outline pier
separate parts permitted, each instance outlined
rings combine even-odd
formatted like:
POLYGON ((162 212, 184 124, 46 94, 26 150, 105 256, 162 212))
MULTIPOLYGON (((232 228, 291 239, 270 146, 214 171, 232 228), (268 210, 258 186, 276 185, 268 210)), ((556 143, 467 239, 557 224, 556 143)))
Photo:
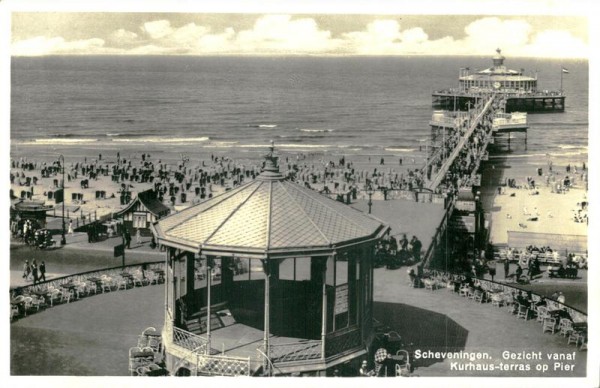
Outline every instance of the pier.
POLYGON ((486 222, 480 202, 481 175, 479 171, 482 162, 488 160, 488 146, 495 142, 496 137, 507 136, 509 144, 511 133, 519 132, 527 134, 527 113, 520 112, 506 113, 506 96, 499 93, 489 93, 481 96, 476 103, 465 112, 457 111, 434 111, 430 124, 432 130, 431 143, 428 149, 426 163, 421 172, 424 178, 423 190, 446 196, 444 216, 432 239, 424 257, 426 266, 430 266, 435 255, 439 255, 442 241, 447 239, 449 229, 461 242, 468 241, 467 257, 476 257, 479 251, 485 250, 488 234, 486 222))
POLYGON ((492 142, 494 137, 503 134, 508 134, 510 140, 511 132, 527 132, 527 114, 520 112, 510 114, 505 112, 506 100, 504 96, 495 93, 486 96, 465 114, 454 112, 436 111, 430 122, 434 138, 423 172, 426 177, 424 188, 435 193, 443 184, 447 188, 452 185, 457 189, 474 186, 478 186, 477 172, 481 161, 487 159, 487 146, 492 142), (440 137, 442 131, 442 143, 436 145, 434 141, 440 137))

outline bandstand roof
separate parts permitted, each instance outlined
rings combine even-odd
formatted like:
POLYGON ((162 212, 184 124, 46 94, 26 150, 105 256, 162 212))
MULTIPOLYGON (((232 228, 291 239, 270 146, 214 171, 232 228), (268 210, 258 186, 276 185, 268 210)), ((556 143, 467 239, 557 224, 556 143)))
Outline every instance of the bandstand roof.
POLYGON ((381 222, 340 202, 335 201, 316 192, 284 179, 276 165, 276 158, 271 155, 267 159, 264 170, 255 180, 177 213, 164 218, 153 225, 159 243, 199 252, 245 254, 266 256, 279 253, 329 251, 338 247, 367 241, 382 236, 389 228, 381 222))

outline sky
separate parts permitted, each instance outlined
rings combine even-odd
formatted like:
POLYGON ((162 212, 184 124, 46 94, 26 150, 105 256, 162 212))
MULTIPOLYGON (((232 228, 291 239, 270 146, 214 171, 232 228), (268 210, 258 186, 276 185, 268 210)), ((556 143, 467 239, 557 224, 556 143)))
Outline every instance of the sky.
POLYGON ((505 55, 513 57, 573 58, 589 58, 588 18, 576 15, 426 15, 404 14, 346 14, 234 13, 212 13, 62 12, 12 12, 11 19, 10 51, 12 56, 77 55, 337 55, 490 55, 499 47, 505 55))

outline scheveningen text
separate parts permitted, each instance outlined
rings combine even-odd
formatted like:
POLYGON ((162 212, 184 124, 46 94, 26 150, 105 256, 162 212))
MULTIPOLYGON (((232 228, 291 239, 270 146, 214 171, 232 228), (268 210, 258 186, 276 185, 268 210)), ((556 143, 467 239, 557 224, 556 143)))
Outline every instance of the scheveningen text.
POLYGON ((417 349, 414 354, 414 359, 460 359, 473 361, 478 360, 487 360, 492 358, 488 353, 484 352, 467 352, 463 351, 455 352, 434 352, 430 350, 424 351, 417 349))

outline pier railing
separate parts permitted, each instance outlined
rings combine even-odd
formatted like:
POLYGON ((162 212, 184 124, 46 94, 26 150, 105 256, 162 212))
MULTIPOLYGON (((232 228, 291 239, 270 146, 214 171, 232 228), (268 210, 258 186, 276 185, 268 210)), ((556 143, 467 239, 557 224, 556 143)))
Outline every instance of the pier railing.
POLYGON ((455 197, 450 197, 449 201, 439 225, 437 226, 431 242, 423 257, 423 264, 426 269, 429 266, 431 261, 432 260, 437 249, 441 242, 444 233, 447 227, 450 218, 454 210, 455 197))
POLYGON ((552 90, 522 91, 507 89, 499 89, 501 90, 482 88, 468 90, 453 88, 441 90, 432 92, 435 95, 444 95, 462 97, 466 97, 481 98, 483 93, 499 93, 509 98, 530 97, 560 97, 564 95, 562 91, 558 90, 552 90))

